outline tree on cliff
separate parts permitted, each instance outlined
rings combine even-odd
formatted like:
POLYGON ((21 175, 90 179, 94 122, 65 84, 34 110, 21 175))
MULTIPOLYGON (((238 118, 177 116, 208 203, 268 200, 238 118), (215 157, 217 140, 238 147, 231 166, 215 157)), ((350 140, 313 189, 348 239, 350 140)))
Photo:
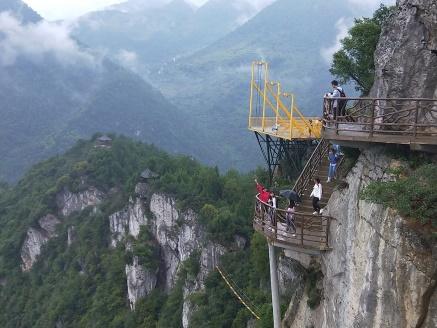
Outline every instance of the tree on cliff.
POLYGON ((385 22, 390 15, 394 8, 382 5, 375 12, 372 18, 355 19, 355 24, 349 31, 347 36, 341 41, 342 47, 339 51, 334 54, 333 61, 330 72, 338 78, 343 84, 351 81, 355 83, 357 91, 361 91, 362 95, 367 95, 373 85, 375 68, 374 61, 374 52, 378 42, 382 27, 385 22))

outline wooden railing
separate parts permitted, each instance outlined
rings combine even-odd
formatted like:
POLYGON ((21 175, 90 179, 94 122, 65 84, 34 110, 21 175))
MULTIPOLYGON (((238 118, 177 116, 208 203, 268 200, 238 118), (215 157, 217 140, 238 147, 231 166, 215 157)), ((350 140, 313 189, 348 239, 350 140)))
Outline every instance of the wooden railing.
POLYGON ((296 181, 293 190, 301 196, 303 195, 308 186, 311 182, 319 168, 322 161, 328 154, 329 150, 329 143, 326 139, 321 139, 306 164, 300 175, 296 181))
POLYGON ((296 231, 292 229, 287 230, 287 223, 286 219, 287 211, 283 209, 275 208, 261 201, 257 196, 256 198, 255 213, 253 224, 255 229, 267 237, 270 241, 279 245, 317 250, 329 250, 329 231, 332 218, 328 216, 318 215, 314 215, 297 212, 293 214, 296 231))
POLYGON ((323 114, 324 136, 333 139, 337 136, 339 140, 344 139, 370 141, 392 143, 402 143, 437 144, 437 99, 413 98, 324 98, 323 114))

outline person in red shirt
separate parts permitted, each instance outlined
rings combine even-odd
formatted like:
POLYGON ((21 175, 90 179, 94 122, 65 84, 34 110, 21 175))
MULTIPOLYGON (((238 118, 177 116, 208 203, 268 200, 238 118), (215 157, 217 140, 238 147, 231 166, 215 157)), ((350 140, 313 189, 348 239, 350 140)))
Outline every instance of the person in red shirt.
POLYGON ((268 190, 255 179, 256 187, 257 190, 259 195, 259 198, 262 202, 267 203, 268 203, 270 196, 270 194, 268 190))

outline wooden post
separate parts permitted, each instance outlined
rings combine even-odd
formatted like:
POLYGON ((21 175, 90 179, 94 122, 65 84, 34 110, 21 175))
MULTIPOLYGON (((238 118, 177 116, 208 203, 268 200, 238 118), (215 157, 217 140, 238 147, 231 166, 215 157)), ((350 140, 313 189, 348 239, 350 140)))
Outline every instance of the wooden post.
POLYGON ((419 105, 417 99, 416 102, 415 111, 414 128, 413 133, 414 139, 416 138, 417 134, 417 127, 418 119, 419 105))
POLYGON ((326 237, 325 242, 326 240, 326 248, 329 248, 329 238, 330 224, 331 220, 328 216, 327 220, 326 233, 326 237))
POLYGON ((303 237, 304 233, 305 217, 303 217, 301 225, 301 245, 303 246, 304 239, 303 237))
POLYGON ((374 128, 375 107, 375 105, 376 99, 372 100, 371 113, 371 121, 369 137, 372 138, 373 138, 374 128))

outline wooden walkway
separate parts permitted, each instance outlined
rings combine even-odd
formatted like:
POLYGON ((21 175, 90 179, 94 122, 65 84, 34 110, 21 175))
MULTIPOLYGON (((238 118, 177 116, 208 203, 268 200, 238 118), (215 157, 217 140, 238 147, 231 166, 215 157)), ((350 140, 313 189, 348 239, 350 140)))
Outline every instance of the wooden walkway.
POLYGON ((331 223, 334 218, 323 215, 313 215, 312 201, 309 197, 313 186, 312 179, 316 177, 320 178, 323 190, 321 203, 322 209, 327 203, 336 185, 336 180, 327 184, 328 161, 327 156, 329 143, 324 140, 322 140, 314 152, 296 183, 294 189, 302 196, 302 203, 298 205, 294 216, 295 220, 296 232, 291 231, 287 231, 286 216, 286 209, 274 208, 256 198, 255 213, 253 223, 254 229, 261 233, 275 246, 287 249, 290 249, 313 255, 318 255, 322 251, 326 251, 331 249, 329 245, 329 231, 331 223))
POLYGON ((361 142, 370 143, 380 143, 414 145, 437 145, 437 99, 405 98, 324 98, 323 117, 323 137, 330 140, 349 141, 353 144, 361 142), (337 110, 340 105, 339 101, 343 102, 344 110, 337 110))

